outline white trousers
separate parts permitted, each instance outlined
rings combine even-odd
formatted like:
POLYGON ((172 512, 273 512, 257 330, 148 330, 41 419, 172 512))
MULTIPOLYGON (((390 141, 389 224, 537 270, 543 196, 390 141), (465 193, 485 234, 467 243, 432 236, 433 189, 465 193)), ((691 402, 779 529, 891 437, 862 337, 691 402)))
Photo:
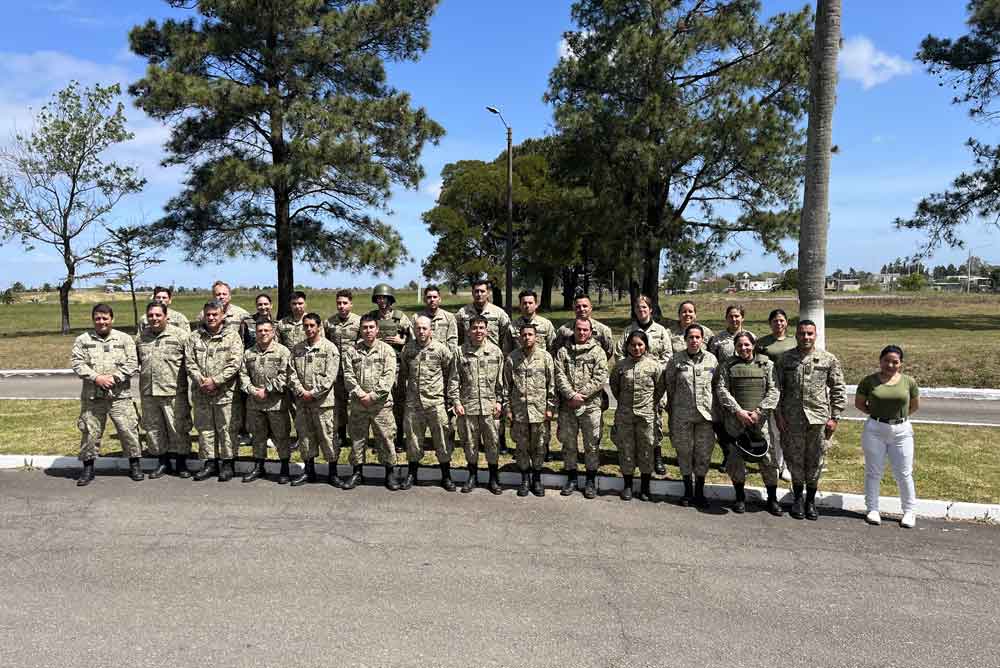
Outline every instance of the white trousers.
POLYGON ((770 412, 769 421, 769 432, 771 456, 772 462, 776 465, 779 475, 785 469, 785 465, 781 443, 781 433, 777 426, 776 417, 776 409, 770 412))
POLYGON ((861 439, 865 462, 865 490, 866 506, 869 511, 879 511, 880 485, 884 470, 887 457, 899 490, 902 513, 913 511, 916 498, 912 474, 914 458, 914 444, 912 423, 907 421, 900 424, 892 425, 869 418, 865 423, 861 439))

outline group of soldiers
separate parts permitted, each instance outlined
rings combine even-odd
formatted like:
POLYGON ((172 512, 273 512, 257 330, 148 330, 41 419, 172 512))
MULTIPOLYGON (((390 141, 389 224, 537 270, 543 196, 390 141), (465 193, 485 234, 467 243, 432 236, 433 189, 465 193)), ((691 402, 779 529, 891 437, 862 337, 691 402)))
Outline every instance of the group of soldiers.
MULTIPOLYGON (((748 359, 740 307, 727 309, 727 330, 716 335, 697 323, 693 302, 682 303, 676 326, 668 329, 653 320, 651 299, 639 297, 632 321, 617 341, 610 328, 593 318, 590 297, 580 294, 574 301, 575 318, 558 328, 537 313, 538 297, 531 289, 519 293, 520 314, 513 319, 489 300, 490 284, 484 280, 472 283, 472 301, 453 315, 441 308, 441 289, 429 285, 424 292, 425 307, 413 320, 396 308, 392 287, 381 283, 371 294, 375 308, 361 317, 353 311, 353 293, 343 289, 336 294, 336 312, 326 319, 308 310, 303 292, 292 293, 289 316, 275 321, 269 295, 257 295, 254 315, 232 303, 230 286, 220 280, 213 285, 213 300, 205 304, 194 327, 171 305, 172 291, 157 286, 136 339, 114 329, 112 307, 99 303, 92 311, 94 329, 76 338, 71 366, 83 382, 80 419, 82 472, 76 484, 89 485, 108 416, 115 425, 134 480, 142 480, 139 417, 130 389, 130 377, 138 373, 142 424, 149 454, 159 458, 151 479, 173 472, 182 478, 231 480, 242 428, 251 434, 254 464, 242 481, 263 479, 269 442, 281 461, 277 482, 295 486, 318 481, 314 459, 321 454, 330 464, 327 484, 349 490, 362 483, 366 448, 374 448, 390 491, 414 486, 428 431, 441 472, 441 486, 455 492, 450 461, 457 442, 463 447, 470 474, 460 491, 471 492, 478 484, 480 452, 486 457, 489 492, 501 494, 498 469, 505 428, 509 428, 521 477, 517 495, 545 495, 541 477, 554 421, 568 478, 560 493, 568 496, 581 487, 585 498, 594 498, 608 386, 617 403, 612 433, 626 484, 621 498, 631 499, 634 468, 641 470, 640 498, 648 499, 651 473, 665 474, 661 445, 664 410, 685 486, 682 504, 704 505, 704 481, 717 433, 737 492, 736 511, 743 512, 744 457, 729 442, 746 431, 766 440, 768 418, 775 414, 793 482, 793 516, 815 518, 814 497, 827 441, 845 404, 844 380, 835 356, 813 347, 815 325, 799 322, 795 348, 783 353, 777 369, 751 336, 748 359), (192 422, 197 431, 201 469, 192 476, 187 468, 192 422), (304 470, 294 478, 290 473, 292 419, 304 470), (348 448, 352 474, 340 479, 336 466, 342 446, 348 448), (578 441, 583 443, 586 483, 577 485, 578 441), (405 452, 406 469, 396 477, 397 452, 405 452)), ((768 488, 768 510, 781 514, 772 492, 776 482, 775 448, 760 466, 768 488)))

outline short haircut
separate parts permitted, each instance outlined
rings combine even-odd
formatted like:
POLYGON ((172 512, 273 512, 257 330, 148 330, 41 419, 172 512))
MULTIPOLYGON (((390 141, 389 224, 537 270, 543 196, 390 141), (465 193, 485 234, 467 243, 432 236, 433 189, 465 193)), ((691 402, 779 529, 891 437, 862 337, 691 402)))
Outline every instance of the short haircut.
POLYGON ((300 298, 305 301, 306 300, 306 296, 305 292, 301 291, 293 291, 289 298, 289 301, 300 298))
POLYGON ((167 313, 167 307, 162 302, 155 300, 151 300, 147 305, 145 310, 147 314, 151 309, 156 308, 160 308, 164 315, 168 314, 167 313))
POLYGON ((648 336, 645 331, 640 329, 636 329, 629 333, 625 340, 626 349, 631 339, 635 338, 639 338, 644 344, 648 351, 649 345, 648 336))
POLYGON ((267 299, 269 303, 272 303, 272 300, 269 294, 265 293, 261 293, 255 296, 254 302, 256 305, 256 302, 262 298, 262 297, 267 299))
POLYGON ((469 323, 470 327, 475 324, 481 323, 488 328, 489 322, 484 316, 478 314, 469 319, 469 323))
POLYGON ((756 344, 756 340, 754 336, 751 332, 747 331, 740 331, 733 336, 733 340, 734 344, 741 338, 747 338, 750 342, 752 346, 756 344))
POLYGON ((322 325, 322 319, 320 315, 311 311, 303 316, 302 320, 303 324, 307 319, 312 321, 318 325, 322 325))
POLYGON ((745 309, 743 305, 739 304, 731 304, 726 307, 725 314, 727 317, 731 311, 736 310, 739 312, 742 317, 745 317, 745 309))
POLYGON ((439 286, 435 284, 430 284, 425 287, 424 291, 425 295, 430 292, 436 292, 440 295, 441 291, 439 286))
POLYGON ((432 325, 432 321, 428 316, 424 315, 419 315, 414 318, 414 324, 416 325, 418 322, 425 321, 429 329, 432 325))
POLYGON ((519 332, 522 332, 527 329, 531 329, 537 333, 537 327, 534 323, 528 322, 519 324, 519 332))
POLYGON ((172 289, 168 287, 162 286, 155 286, 152 292, 154 298, 157 293, 163 292, 167 293, 168 297, 172 297, 172 289))
POLYGON ((894 344, 890 344, 883 348, 879 356, 880 360, 886 356, 887 354, 894 353, 898 354, 901 362, 903 360, 904 354, 902 348, 894 344))
POLYGON ((220 286, 225 286, 231 292, 231 288, 229 284, 224 281, 220 280, 216 280, 212 285, 212 290, 214 294, 214 289, 220 286))
POLYGON ((91 315, 92 319, 95 314, 99 313, 103 313, 108 315, 114 319, 114 314, 113 310, 111 306, 105 303, 97 303, 92 309, 91 315))
POLYGON ((584 323, 592 330, 593 328, 591 324, 589 319, 585 318, 576 318, 574 321, 574 328, 575 330, 576 323, 584 323))
POLYGON ((589 301, 591 301, 590 295, 585 292, 581 292, 574 297, 574 301, 577 301, 582 299, 586 299, 589 301))
POLYGON ((270 326, 274 330, 274 322, 270 319, 262 319, 255 322, 255 329, 256 329, 264 325, 270 326))
POLYGON ((378 320, 375 316, 370 313, 366 313, 360 317, 360 323, 371 322, 378 324, 378 320))
POLYGON ((482 285, 486 286, 487 289, 489 289, 491 285, 490 279, 483 278, 479 278, 473 280, 471 284, 471 288, 475 289, 477 286, 482 285))
POLYGON ((342 297, 349 299, 347 300, 353 301, 353 294, 351 290, 347 289, 337 290, 336 295, 337 298, 342 297))
POLYGON ((685 328, 684 335, 685 341, 688 337, 689 333, 693 330, 697 329, 700 333, 703 339, 704 337, 704 328, 700 324, 694 323, 689 325, 685 328))
POLYGON ((779 314, 787 319, 788 319, 787 313, 781 308, 776 308, 771 311, 768 316, 768 322, 773 321, 779 314))
POLYGON ((526 289, 521 291, 518 295, 518 300, 520 301, 527 297, 532 297, 537 303, 538 299, 537 293, 531 289, 526 289))
POLYGON ((212 300, 205 303, 203 307, 203 312, 210 310, 224 311, 224 307, 222 303, 217 300, 212 300))
POLYGON ((683 300, 678 306, 677 313, 679 314, 685 305, 690 305, 696 314, 697 312, 697 308, 695 303, 691 300, 683 300))
POLYGON ((799 321, 797 325, 796 330, 797 331, 805 326, 811 326, 816 329, 816 324, 813 320, 809 319, 805 319, 799 321))

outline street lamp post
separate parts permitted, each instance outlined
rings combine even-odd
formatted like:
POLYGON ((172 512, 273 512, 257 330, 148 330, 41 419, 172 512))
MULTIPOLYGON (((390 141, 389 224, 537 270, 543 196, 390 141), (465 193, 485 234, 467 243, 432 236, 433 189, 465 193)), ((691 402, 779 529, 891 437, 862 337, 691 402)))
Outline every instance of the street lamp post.
POLYGON ((513 179, 512 156, 512 128, 508 125, 499 109, 493 106, 486 106, 487 111, 498 116, 506 129, 507 141, 507 204, 508 214, 506 236, 506 284, 505 307, 508 314, 512 313, 512 241, 513 201, 512 197, 513 179))

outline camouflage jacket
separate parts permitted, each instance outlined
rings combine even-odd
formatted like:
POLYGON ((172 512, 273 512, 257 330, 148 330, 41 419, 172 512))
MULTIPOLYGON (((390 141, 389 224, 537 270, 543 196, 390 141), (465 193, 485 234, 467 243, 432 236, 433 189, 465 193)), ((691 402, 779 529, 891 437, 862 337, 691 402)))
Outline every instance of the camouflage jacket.
POLYGON ((592 339, 585 344, 575 344, 560 348, 555 361, 555 383, 561 404, 561 410, 579 415, 585 412, 589 407, 601 405, 601 395, 604 384, 609 381, 608 361, 604 351, 597 342, 592 339), (586 400, 580 407, 572 408, 565 404, 574 394, 581 394, 586 400))
POLYGON ((783 353, 779 368, 776 372, 778 387, 781 394, 778 409, 785 418, 791 421, 799 421, 803 412, 808 424, 823 424, 831 417, 838 417, 844 412, 846 405, 846 387, 843 373, 838 358, 824 350, 816 349, 806 354, 796 348, 783 353))
MULTIPOLYGON (((727 361, 735 356, 734 337, 741 332, 748 332, 748 330, 741 330, 735 333, 729 332, 727 328, 712 336, 708 341, 707 349, 714 355, 715 355, 720 364, 727 361)), ((755 342, 757 337, 750 332, 753 336, 755 342)))
MULTIPOLYGON (((661 365, 665 365, 670 359, 672 352, 669 332, 661 325, 654 321, 644 330, 649 341, 647 355, 658 361, 661 365)), ((615 359, 621 359, 628 356, 625 346, 628 335, 634 331, 642 329, 633 319, 625 329, 615 347, 615 359)))
POLYGON ((147 326, 136 339, 139 368, 139 388, 141 396, 170 397, 180 394, 187 394, 188 383, 184 363, 185 340, 191 333, 168 323, 162 332, 154 333, 147 326))
POLYGON ((457 348, 459 339, 457 321, 454 315, 439 307, 433 317, 427 308, 418 313, 430 319, 433 339, 453 349, 457 348))
POLYGON ((397 363, 395 350, 388 344, 376 339, 370 348, 363 340, 359 340, 354 348, 344 352, 342 363, 345 389, 352 400, 352 409, 361 408, 357 400, 369 393, 374 394, 376 405, 368 408, 389 407, 393 405, 392 390, 397 374, 397 363))
POLYGON ((483 316, 487 321, 488 328, 487 332, 488 340, 505 352, 508 348, 507 338, 509 334, 510 319, 507 313, 501 308, 491 303, 486 303, 480 313, 473 304, 468 304, 462 307, 455 315, 458 328, 459 343, 464 343, 468 341, 468 332, 470 320, 477 315, 483 316))
POLYGON ((75 374, 83 380, 81 399, 118 399, 131 397, 130 386, 130 378, 139 370, 135 343, 126 333, 112 329, 106 338, 101 338, 92 330, 79 335, 74 342, 71 354, 71 365, 75 374), (93 381, 100 375, 112 375, 116 384, 107 390, 98 387, 93 381))
POLYGON ((324 331, 327 339, 334 343, 343 357, 346 348, 353 348, 358 340, 360 329, 360 316, 352 312, 348 316, 346 320, 342 321, 337 313, 330 316, 324 323, 324 331))
MULTIPOLYGON (((589 318, 592 330, 592 340, 598 344, 604 352, 609 360, 614 354, 615 343, 612 330, 607 326, 593 318, 589 318)), ((574 345, 575 339, 575 318, 562 325, 556 332, 556 338, 551 353, 556 356, 561 348, 574 345)))
POLYGON ((667 405, 671 421, 679 421, 685 423, 713 420, 714 392, 714 381, 718 368, 718 359, 709 351, 701 351, 693 356, 685 351, 673 356, 665 369, 665 377, 667 405))
POLYGON ((302 320, 294 321, 291 316, 287 316, 279 321, 276 326, 277 328, 278 339, 281 344, 290 349, 300 342, 305 340, 306 336, 303 327, 302 320))
POLYGON ((185 366, 194 393, 215 404, 231 403, 242 362, 244 348, 242 340, 236 329, 223 326, 217 334, 211 334, 201 325, 187 338, 185 348, 185 366), (219 388, 212 396, 200 393, 199 387, 202 381, 211 377, 219 388))
POLYGON ((273 340, 264 351, 260 350, 259 345, 255 345, 244 352, 240 376, 240 389, 248 395, 247 402, 248 409, 267 411, 287 410, 288 406, 286 388, 288 384, 288 373, 291 354, 287 347, 273 340), (260 400, 254 396, 253 392, 261 388, 267 392, 267 398, 260 400))
POLYGON ((718 405, 721 410, 724 424, 728 433, 736 437, 746 429, 736 416, 737 411, 746 409, 740 405, 732 393, 732 371, 738 365, 754 364, 762 369, 764 382, 763 397, 757 409, 761 412, 761 420, 758 424, 757 431, 767 434, 768 415, 777 407, 780 394, 778 389, 774 365, 765 355, 755 355, 749 362, 736 355, 720 365, 716 380, 715 392, 718 405))
POLYGON ((244 343, 244 347, 248 349, 256 344, 256 326, 258 322, 265 321, 271 322, 276 330, 277 324, 269 317, 265 318, 256 312, 244 319, 240 327, 241 333, 244 343))
POLYGON ((664 379, 662 366, 657 359, 646 354, 636 361, 630 356, 618 361, 610 374, 609 381, 611 390, 617 401, 616 415, 644 417, 651 420, 656 419, 659 414, 659 405, 664 392, 664 379))
POLYGON ((481 346, 477 348, 468 342, 462 345, 457 354, 457 373, 459 388, 459 401, 467 414, 472 416, 492 415, 495 404, 503 404, 504 398, 503 375, 504 357, 500 348, 486 339, 481 346))
POLYGON ((514 350, 506 360, 504 367, 503 385, 505 389, 507 401, 505 402, 515 422, 539 423, 544 421, 546 410, 554 416, 558 407, 555 390, 554 362, 550 354, 542 349, 540 342, 529 355, 521 349, 514 350))
POLYGON ((379 309, 376 308, 368 313, 377 320, 379 328, 378 339, 388 344, 399 354, 405 346, 407 342, 413 338, 412 324, 409 318, 403 312, 398 309, 393 309, 385 316, 381 315, 379 309), (403 345, 391 344, 386 341, 387 337, 400 335, 404 340, 403 345))
POLYGON ((405 391, 405 402, 408 407, 425 409, 440 406, 451 407, 458 399, 458 382, 454 354, 449 346, 432 338, 422 347, 417 340, 410 340, 403 350, 400 361, 405 391))
POLYGON ((530 319, 520 316, 512 320, 508 326, 507 347, 505 351, 508 355, 516 348, 520 348, 520 328, 522 324, 530 323, 536 325, 537 339, 536 337, 537 345, 542 347, 547 351, 551 351, 556 339, 556 331, 554 326, 550 320, 541 316, 536 313, 530 319))
MULTIPOLYGON (((187 333, 191 332, 190 322, 188 318, 182 313, 170 307, 167 307, 167 323, 176 327, 187 333)), ((140 320, 140 329, 145 329, 148 325, 148 321, 144 313, 140 320)))
MULTIPOLYGON (((238 333, 242 339, 244 332, 246 325, 245 321, 252 316, 249 312, 231 302, 227 307, 223 317, 223 328, 232 329, 238 333)), ((196 318, 196 323, 199 328, 203 324, 203 312, 200 311, 196 318)))
MULTIPOLYGON (((673 326, 668 330, 671 338, 671 347, 674 354, 685 351, 687 347, 684 337, 684 332, 679 322, 675 322, 673 326)), ((712 329, 700 323, 693 323, 701 325, 703 332, 703 340, 702 349, 706 349, 708 343, 715 334, 712 329)))
POLYGON ((314 346, 305 340, 296 344, 290 351, 290 364, 288 374, 288 385, 294 395, 298 398, 307 390, 314 395, 314 400, 310 405, 322 408, 335 407, 335 392, 331 391, 341 374, 343 355, 334 343, 324 338, 319 338, 314 346))

